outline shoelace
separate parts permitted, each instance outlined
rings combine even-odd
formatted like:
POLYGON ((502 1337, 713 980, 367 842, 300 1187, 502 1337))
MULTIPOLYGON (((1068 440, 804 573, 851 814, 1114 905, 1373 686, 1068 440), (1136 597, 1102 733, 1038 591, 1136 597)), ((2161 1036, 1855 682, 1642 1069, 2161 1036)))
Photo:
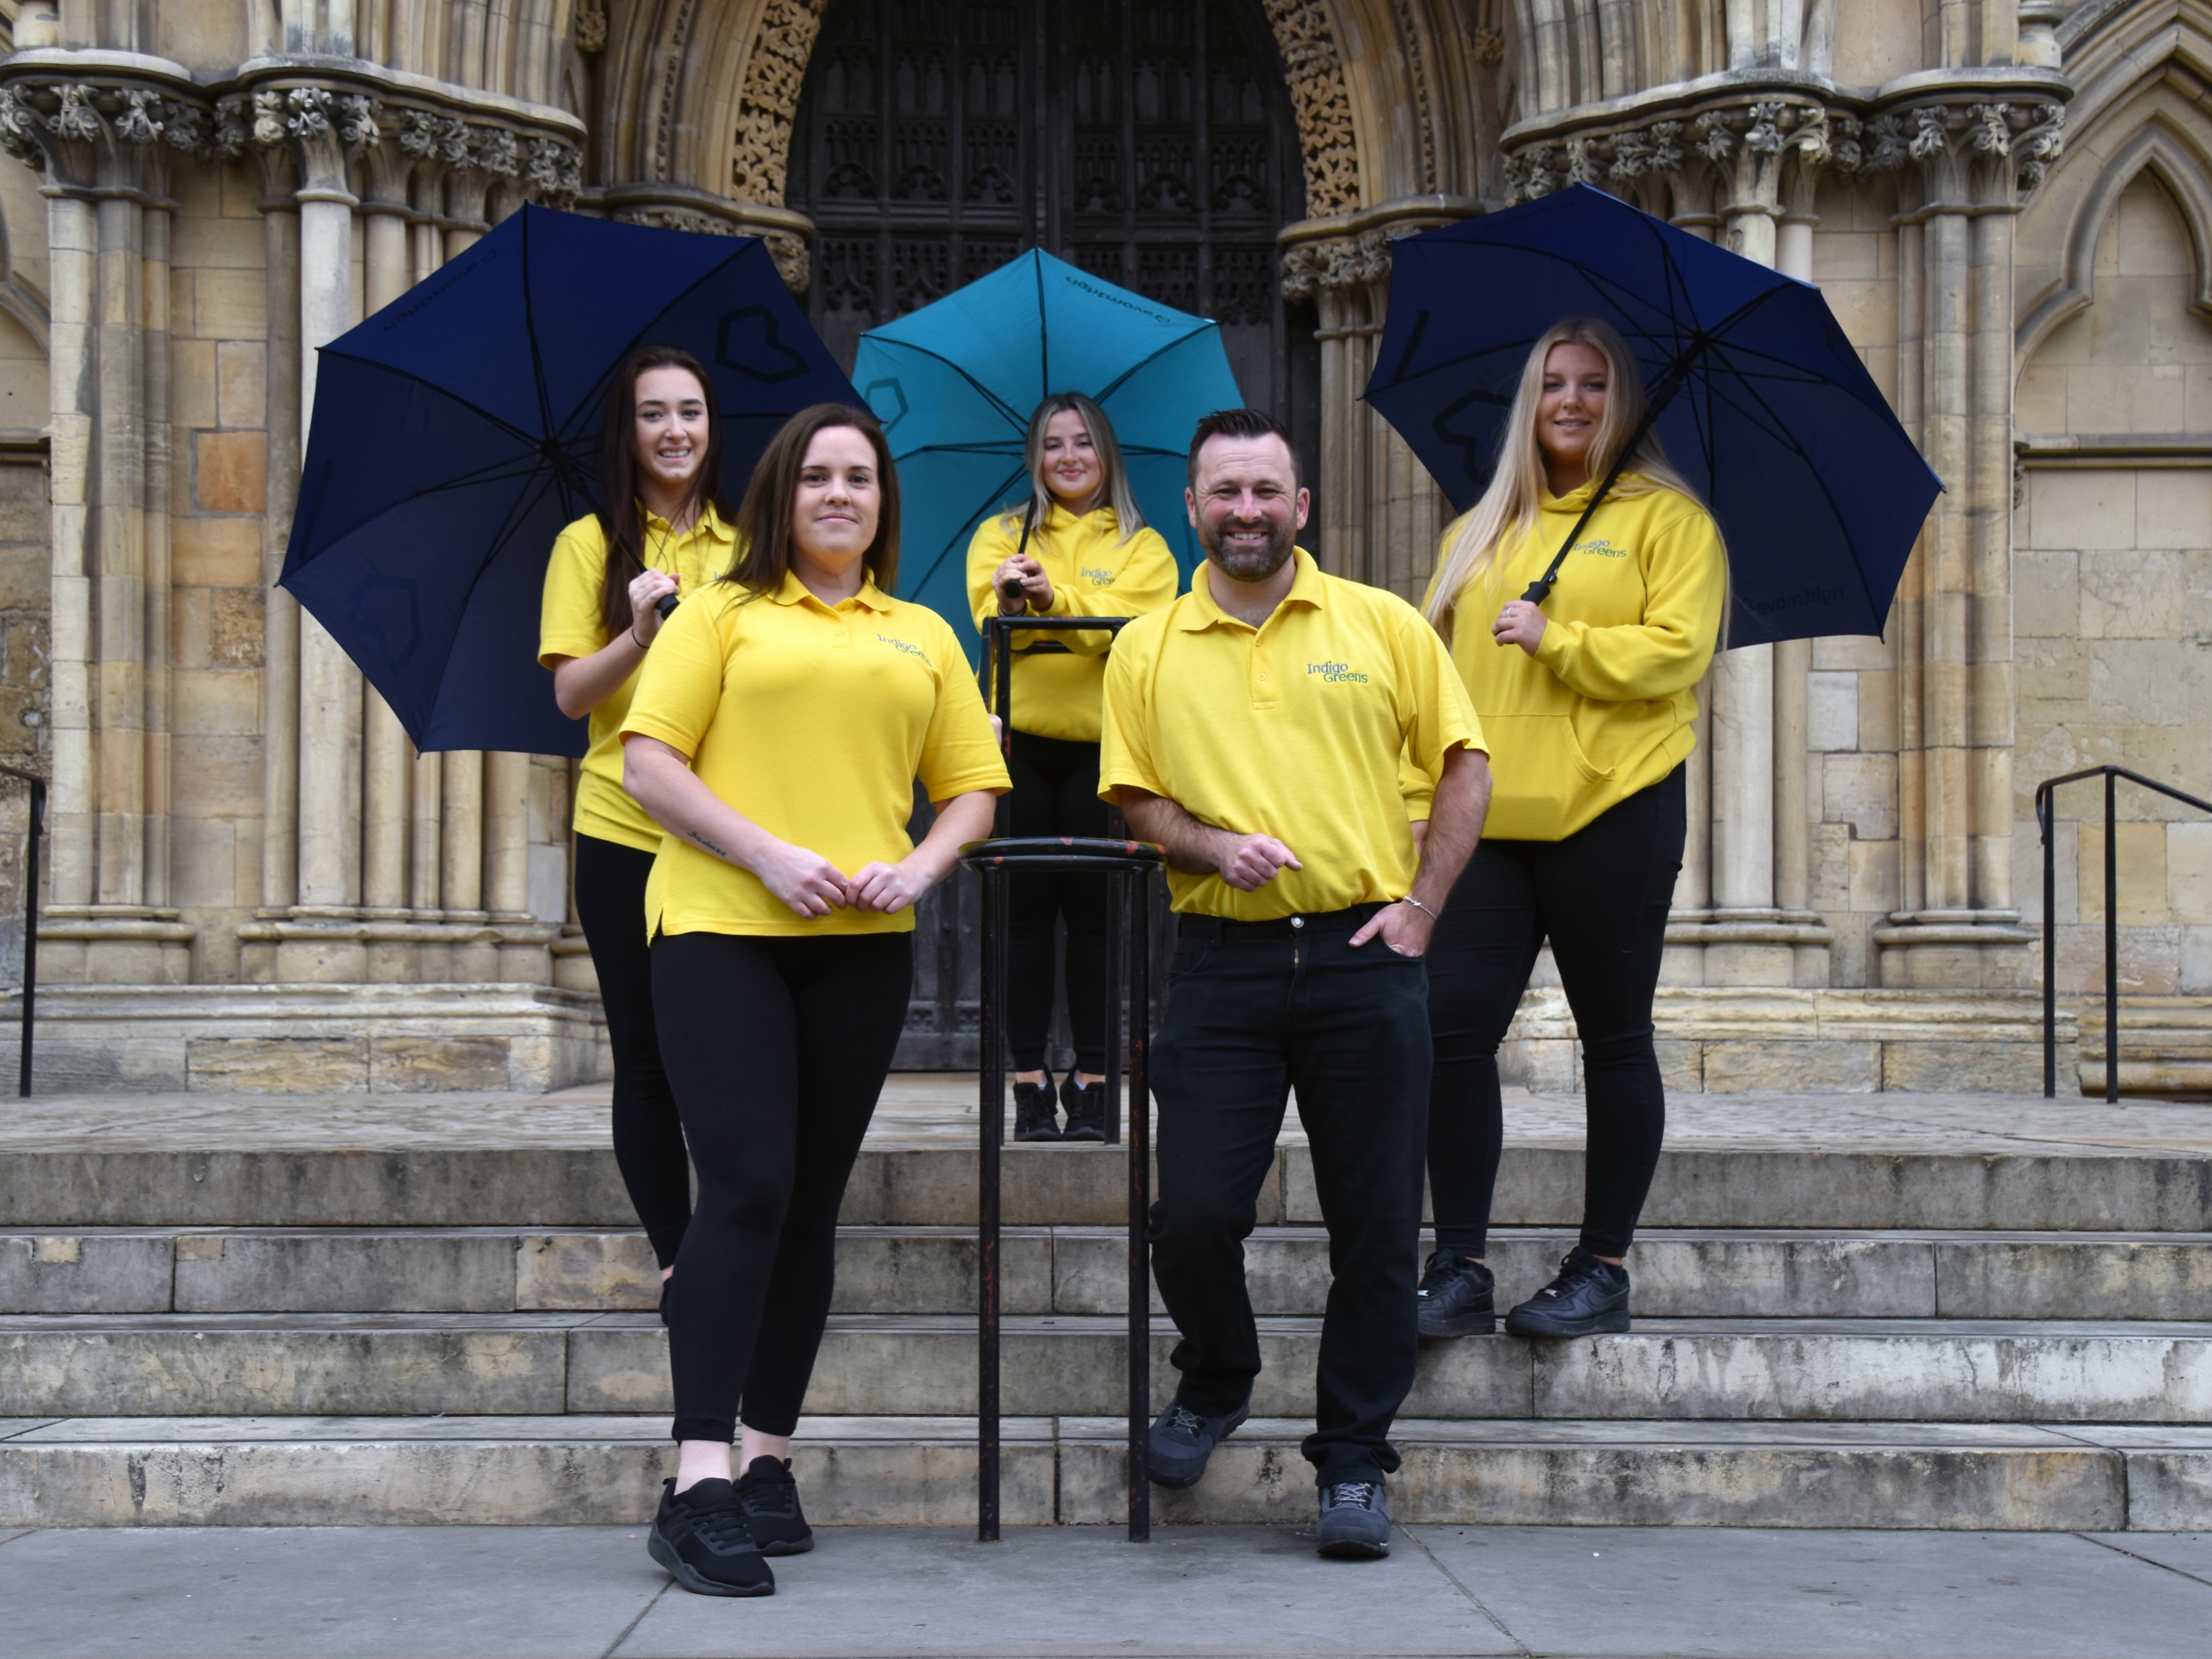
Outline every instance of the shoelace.
POLYGON ((1195 1436, 1203 1427, 1203 1419, 1178 1404, 1172 1407, 1168 1426, 1195 1436))
POLYGON ((1375 1484, 1370 1482, 1356 1481, 1340 1483, 1331 1488, 1331 1508, 1355 1507, 1370 1510, 1374 1508, 1375 1484))
POLYGON ((787 1479, 761 1481, 744 1487, 742 1495, 748 1508, 759 1510, 763 1514, 783 1517, 793 1516, 797 1511, 795 1480, 787 1479))
POLYGON ((692 1516, 691 1524, 693 1534, 717 1553, 728 1553, 752 1547, 753 1541, 741 1506, 733 1504, 692 1516))

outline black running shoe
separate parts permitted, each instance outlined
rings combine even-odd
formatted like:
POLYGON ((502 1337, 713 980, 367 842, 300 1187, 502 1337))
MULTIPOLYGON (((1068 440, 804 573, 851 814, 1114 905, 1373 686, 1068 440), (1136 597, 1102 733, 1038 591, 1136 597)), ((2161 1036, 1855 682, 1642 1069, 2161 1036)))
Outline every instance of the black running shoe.
POLYGON ((805 1553, 813 1547, 812 1534, 801 1510, 789 1460, 763 1455, 754 1459, 734 1488, 750 1532, 762 1555, 772 1557, 805 1553))
POLYGON ((1383 1478, 1379 1474, 1368 1479, 1345 1480, 1322 1486, 1316 1535, 1317 1551, 1325 1557, 1341 1559, 1373 1559, 1388 1556, 1392 1529, 1383 1478))
POLYGON ((1103 1082, 1079 1086, 1075 1073, 1070 1073, 1061 1085, 1061 1100, 1066 1110, 1066 1126, 1062 1139, 1072 1141, 1103 1142, 1106 1138, 1106 1092, 1103 1082))
POLYGON ((678 1494, 672 1479, 664 1482, 664 1496, 648 1537, 648 1553, 684 1588, 696 1594, 724 1596, 768 1595, 775 1592, 773 1574, 752 1538, 732 1482, 709 1478, 678 1494))
POLYGON ((1495 1331, 1494 1277, 1486 1266, 1441 1249, 1430 1255, 1418 1291, 1417 1328, 1423 1338, 1445 1338, 1491 1334, 1495 1331))
POLYGON ((1170 1405, 1153 1423, 1148 1437, 1150 1480, 1155 1484, 1170 1488, 1186 1488, 1195 1485, 1204 1474, 1212 1449, 1249 1418, 1249 1396, 1244 1404, 1228 1415, 1206 1418, 1188 1409, 1178 1401, 1170 1405))
POLYGON ((1018 1081, 1013 1085, 1016 1121, 1014 1138, 1017 1142, 1053 1142, 1063 1139, 1057 1121, 1052 1083, 1048 1072, 1043 1085, 1018 1081))
POLYGON ((1514 1307, 1506 1316, 1506 1329, 1510 1334, 1525 1336, 1570 1337, 1604 1333, 1625 1333, 1631 1328, 1629 1305, 1630 1279, 1625 1267, 1603 1262, 1578 1245, 1563 1261, 1560 1273, 1533 1297, 1514 1307))

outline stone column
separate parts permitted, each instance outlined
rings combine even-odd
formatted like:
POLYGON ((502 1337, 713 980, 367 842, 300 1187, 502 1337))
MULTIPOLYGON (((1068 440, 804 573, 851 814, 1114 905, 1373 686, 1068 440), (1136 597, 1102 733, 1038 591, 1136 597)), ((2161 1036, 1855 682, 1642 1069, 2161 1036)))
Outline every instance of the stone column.
MULTIPOLYGON (((366 950, 355 911, 362 898, 362 774, 363 684, 359 671, 318 621, 307 615, 301 623, 298 740, 300 750, 299 884, 293 919, 311 927, 288 933, 276 954, 279 979, 356 982, 367 977, 366 950)), ((308 87, 289 91, 287 125, 301 164, 301 396, 302 413, 312 421, 317 369, 316 350, 356 322, 351 269, 356 198, 349 187, 349 148, 361 142, 356 122, 322 88, 308 87)))
MULTIPOLYGON (((262 924, 278 921, 298 898, 299 753, 298 750, 300 606, 279 583, 299 489, 305 427, 300 393, 300 223, 296 198, 298 173, 278 120, 256 149, 262 177, 266 280, 266 374, 267 509, 264 523, 264 668, 262 717, 264 745, 262 924)), ((234 143, 245 143, 243 102, 234 102, 226 111, 234 143)), ((275 978, 274 957, 270 956, 262 971, 275 978)))
POLYGON ((2032 983, 2033 931, 2021 928, 2009 890, 2013 690, 2009 586, 2011 388, 2011 216, 2059 149, 2062 106, 2031 97, 2018 102, 1931 103, 1889 113, 1876 122, 1875 165, 1903 169, 1921 204, 1899 216, 1917 222, 1916 270, 1899 293, 1917 300, 1920 313, 1900 333, 1918 333, 1917 398, 1922 452, 1945 483, 1920 540, 1912 623, 1899 644, 1912 650, 1899 760, 1902 833, 1908 838, 1905 908, 1874 933, 1886 987, 2014 989, 2032 983))
MULTIPOLYGON (((407 930, 387 925, 409 921, 412 903, 408 868, 414 750, 399 720, 373 686, 365 689, 362 901, 365 920, 373 924, 367 954, 368 975, 378 981, 411 981, 417 977, 417 952, 407 930)), ((365 309, 371 314, 399 299, 412 283, 407 187, 416 162, 396 144, 380 143, 365 155, 363 216, 365 309)))

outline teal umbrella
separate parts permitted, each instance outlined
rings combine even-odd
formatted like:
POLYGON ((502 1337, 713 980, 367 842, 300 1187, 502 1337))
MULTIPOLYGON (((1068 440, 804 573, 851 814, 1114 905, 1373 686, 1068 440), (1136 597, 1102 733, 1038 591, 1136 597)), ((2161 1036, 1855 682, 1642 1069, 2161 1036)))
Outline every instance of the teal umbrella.
POLYGON ((1077 392, 1091 397, 1111 419, 1141 512, 1175 551, 1186 582, 1202 556, 1184 512, 1185 459, 1193 428, 1202 415, 1243 403, 1215 323, 1163 306, 1042 252, 1034 251, 927 307, 862 336, 852 380, 883 423, 899 469, 902 502, 900 595, 924 603, 948 619, 974 656, 978 646, 965 592, 966 549, 983 518, 1026 498, 1024 444, 1030 412, 1048 392, 1077 392))

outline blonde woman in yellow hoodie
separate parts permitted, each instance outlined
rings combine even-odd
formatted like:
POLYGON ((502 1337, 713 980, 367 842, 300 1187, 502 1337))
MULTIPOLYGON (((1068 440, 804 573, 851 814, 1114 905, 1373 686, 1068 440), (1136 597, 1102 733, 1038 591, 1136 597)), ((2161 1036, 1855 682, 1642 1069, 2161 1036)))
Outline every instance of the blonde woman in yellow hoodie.
MULTIPOLYGON (((1179 581, 1172 551, 1138 511, 1110 421, 1092 400, 1076 392, 1048 396, 1031 415, 1025 447, 1030 495, 1022 507, 986 520, 970 544, 967 573, 971 607, 979 628, 993 615, 1135 617, 1172 601, 1179 581)), ((1103 877, 1030 875, 1012 883, 1007 1018, 1014 1065, 1018 1140, 1104 1139, 1105 895, 1103 877), (1057 919, 1066 922, 1065 984, 1078 1066, 1060 1091, 1067 1112, 1065 1136, 1057 1123, 1045 1052, 1055 981, 1053 939, 1057 919)), ((1103 630, 1016 632, 1012 688, 1012 833, 1016 836, 1104 836, 1107 810, 1097 793, 1104 665, 1112 635, 1103 630)))
POLYGON ((1483 841, 1454 890, 1428 953, 1433 1066, 1428 1164, 1438 1242, 1419 1289, 1422 1334, 1450 1337, 1493 1329, 1493 1281, 1483 1257, 1502 1135, 1497 1052, 1547 937, 1583 1045, 1588 1148, 1582 1236, 1553 1281, 1507 1314, 1509 1332, 1561 1337, 1629 1328, 1629 1279, 1623 1262, 1662 1148, 1665 1105, 1650 1018, 1666 927, 1686 836, 1683 762, 1694 744, 1695 688, 1715 653, 1727 592, 1725 550, 1715 524, 1649 434, 1586 521, 1576 527, 1644 417, 1647 400, 1638 365, 1617 331, 1600 320, 1567 320, 1549 330, 1533 347, 1509 414, 1498 467, 1482 500, 1445 532, 1425 612, 1446 639, 1490 740, 1493 787, 1483 841), (1542 605, 1522 598, 1572 533, 1574 540, 1542 605))

